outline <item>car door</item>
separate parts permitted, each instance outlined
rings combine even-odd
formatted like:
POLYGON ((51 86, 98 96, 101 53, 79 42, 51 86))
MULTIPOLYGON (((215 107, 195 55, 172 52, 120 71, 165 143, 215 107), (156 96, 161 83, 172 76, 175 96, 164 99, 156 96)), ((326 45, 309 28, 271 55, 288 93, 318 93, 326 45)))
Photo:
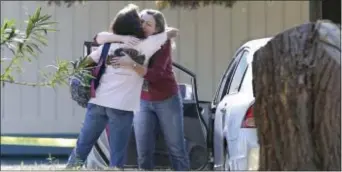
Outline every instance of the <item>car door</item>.
MULTIPOLYGON (((198 99, 196 75, 191 71, 185 67, 178 63, 174 62, 173 63, 174 70, 178 70, 190 80, 186 82, 184 81, 182 82, 178 81, 178 85, 183 99, 184 131, 185 140, 189 156, 191 170, 200 170, 206 168, 208 160, 208 151, 206 139, 207 133, 207 126, 205 117, 207 116, 204 110, 206 107, 210 107, 210 102, 199 101, 198 99)), ((168 150, 164 141, 164 136, 160 133, 157 137, 157 140, 155 152, 155 164, 161 167, 170 167, 168 150)))
POLYGON ((219 87, 215 96, 212 104, 214 116, 213 133, 214 163, 214 169, 223 170, 225 148, 225 144, 223 132, 224 128, 225 115, 229 109, 229 95, 232 95, 238 92, 240 84, 244 75, 245 71, 247 67, 247 57, 249 53, 249 47, 243 47, 238 50, 233 59, 231 63, 228 67, 225 74, 223 76, 219 87))

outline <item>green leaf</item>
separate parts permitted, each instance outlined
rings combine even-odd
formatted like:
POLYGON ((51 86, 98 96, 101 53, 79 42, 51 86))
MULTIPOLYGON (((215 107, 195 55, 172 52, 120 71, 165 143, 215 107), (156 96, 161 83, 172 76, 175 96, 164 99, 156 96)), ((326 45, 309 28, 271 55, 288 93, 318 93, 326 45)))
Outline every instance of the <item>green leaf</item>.
POLYGON ((12 71, 16 70, 20 72, 23 70, 22 63, 25 61, 30 62, 42 52, 42 47, 48 45, 47 33, 58 31, 55 27, 56 22, 51 21, 51 15, 43 14, 41 12, 41 8, 38 8, 33 14, 28 16, 27 24, 25 30, 17 30, 15 24, 15 20, 5 20, 1 25, 1 48, 7 48, 11 50, 13 54, 13 56, 6 67, 4 66, 5 70, 1 74, 1 82, 11 82, 11 83, 29 86, 49 86, 54 87, 58 85, 68 85, 68 77, 75 75, 81 75, 85 76, 82 80, 85 84, 92 76, 87 67, 90 64, 86 57, 82 57, 77 60, 72 62, 58 58, 56 58, 56 63, 53 65, 48 65, 49 69, 54 69, 54 72, 46 72, 42 71, 40 72, 41 78, 38 82, 30 83, 32 82, 16 82, 12 75, 12 71))

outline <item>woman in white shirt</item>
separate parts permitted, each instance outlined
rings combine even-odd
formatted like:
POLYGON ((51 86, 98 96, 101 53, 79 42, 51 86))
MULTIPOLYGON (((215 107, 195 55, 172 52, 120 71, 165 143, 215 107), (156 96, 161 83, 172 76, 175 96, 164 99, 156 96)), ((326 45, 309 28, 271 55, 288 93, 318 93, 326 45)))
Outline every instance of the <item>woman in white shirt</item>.
MULTIPOLYGON (((178 171, 186 171, 190 169, 189 156, 188 152, 186 148, 186 143, 184 138, 183 113, 183 106, 177 83, 172 68, 172 58, 171 53, 172 45, 171 47, 172 41, 168 40, 161 49, 157 51, 150 62, 149 68, 146 75, 144 75, 145 82, 141 96, 140 106, 140 110, 136 112, 133 120, 135 137, 138 157, 137 162, 139 169, 148 170, 153 170, 155 166, 154 160, 154 156, 156 140, 156 136, 160 131, 163 134, 170 158, 170 164, 172 169, 178 171)), ((168 30, 165 17, 160 11, 150 9, 146 9, 140 12, 140 17, 142 21, 142 25, 147 36, 157 34, 168 30)), ((118 41, 113 34, 101 32, 95 38, 98 43, 102 44, 108 42, 118 41)))
MULTIPOLYGON (((110 132, 109 138, 110 148, 110 167, 123 168, 125 163, 126 149, 132 131, 133 112, 139 110, 140 104, 140 97, 143 81, 142 77, 146 72, 146 66, 150 57, 166 42, 167 38, 166 32, 151 36, 145 39, 144 32, 141 25, 137 6, 130 4, 120 11, 116 16, 111 26, 113 33, 119 35, 133 36, 142 39, 140 43, 131 48, 138 50, 141 54, 145 56, 145 62, 141 65, 135 62, 128 56, 121 57, 120 61, 125 61, 124 65, 117 67, 111 66, 110 63, 106 63, 105 71, 101 77, 99 84, 96 90, 96 96, 91 98, 88 104, 84 122, 78 138, 76 146, 70 156, 67 164, 67 168, 73 168, 82 166, 93 146, 108 123, 110 132)), ((113 56, 115 51, 119 48, 127 47, 127 45, 120 43, 111 43, 107 58, 113 56)), ((103 46, 101 46, 89 55, 92 60, 97 63, 99 61, 103 46)), ((124 43, 127 37, 122 37, 124 43)))

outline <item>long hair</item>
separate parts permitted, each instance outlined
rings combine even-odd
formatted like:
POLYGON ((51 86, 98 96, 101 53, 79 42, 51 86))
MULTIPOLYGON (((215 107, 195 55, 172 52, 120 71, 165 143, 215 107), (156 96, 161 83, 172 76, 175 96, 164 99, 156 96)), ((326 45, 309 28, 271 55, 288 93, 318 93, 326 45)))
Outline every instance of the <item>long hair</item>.
MULTIPOLYGON (((166 31, 167 25, 168 27, 166 19, 162 12, 158 11, 159 10, 149 9, 145 9, 140 12, 140 18, 143 15, 149 15, 153 16, 153 17, 155 21, 156 32, 153 34, 158 34, 163 32, 166 31)), ((176 44, 174 40, 171 40, 171 48, 174 49, 176 48, 176 44)))
MULTIPOLYGON (((156 32, 153 34, 158 34, 163 32, 166 31, 167 26, 167 22, 165 17, 164 17, 163 13, 157 10, 151 9, 145 9, 140 12, 140 17, 142 17, 144 15, 149 15, 153 16, 153 17, 155 21, 156 32)), ((151 68, 155 60, 155 58, 158 58, 156 54, 157 53, 153 54, 149 61, 148 66, 150 68, 151 68)), ((171 40, 170 39, 171 45, 171 49, 175 49, 176 46, 175 41, 171 40)), ((160 51, 162 50, 157 50, 160 51)))
POLYGON ((146 9, 141 11, 140 16, 147 14, 153 16, 154 19, 156 24, 155 26, 156 28, 156 33, 153 34, 156 34, 161 33, 165 31, 167 26, 167 24, 166 20, 164 16, 160 11, 152 9, 146 9))
POLYGON ((112 32, 118 35, 125 35, 134 36, 138 38, 142 39, 146 38, 141 23, 138 11, 139 10, 138 6, 137 6, 133 4, 129 4, 126 6, 121 10, 120 10, 114 18, 111 24, 110 28, 112 32))

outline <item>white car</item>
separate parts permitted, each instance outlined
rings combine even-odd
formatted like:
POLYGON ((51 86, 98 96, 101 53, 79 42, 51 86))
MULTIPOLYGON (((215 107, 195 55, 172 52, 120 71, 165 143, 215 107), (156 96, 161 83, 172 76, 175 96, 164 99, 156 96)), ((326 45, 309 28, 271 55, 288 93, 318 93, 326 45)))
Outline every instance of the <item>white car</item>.
POLYGON ((219 170, 228 170, 232 171, 239 170, 258 170, 259 148, 253 113, 253 109, 254 99, 252 81, 252 63, 254 53, 268 42, 272 38, 264 38, 255 40, 249 41, 240 47, 236 52, 227 69, 222 77, 221 82, 211 106, 212 110, 215 114, 214 123, 214 136, 213 140, 214 144, 214 169, 219 170))

